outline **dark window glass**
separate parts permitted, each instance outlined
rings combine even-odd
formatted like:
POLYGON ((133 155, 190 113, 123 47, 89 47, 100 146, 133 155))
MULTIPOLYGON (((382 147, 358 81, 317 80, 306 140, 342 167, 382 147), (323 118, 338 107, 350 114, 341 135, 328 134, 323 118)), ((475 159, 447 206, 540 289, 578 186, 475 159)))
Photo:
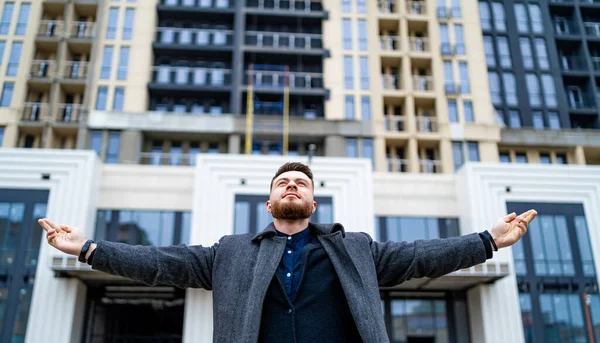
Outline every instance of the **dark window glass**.
POLYGON ((103 137, 103 132, 101 131, 95 130, 91 132, 90 148, 95 151, 96 151, 99 157, 102 155, 103 137))
POLYGON ((120 132, 110 132, 109 134, 106 155, 105 163, 118 163, 118 158, 120 147, 120 132))
POLYGON ((540 154, 540 163, 543 164, 551 164, 551 158, 549 154, 543 153, 545 154, 540 154))
POLYGON ((461 142, 452 142, 453 160, 454 165, 454 169, 455 171, 459 169, 464 163, 463 143, 461 142))
POLYGON ((500 153, 499 158, 501 163, 509 163, 511 162, 509 153, 500 153))
MULTIPOLYGON (((517 153, 516 156, 516 162, 519 163, 527 163, 527 158, 525 153, 517 153)), ((539 222, 539 221, 540 220, 536 221, 539 222)))

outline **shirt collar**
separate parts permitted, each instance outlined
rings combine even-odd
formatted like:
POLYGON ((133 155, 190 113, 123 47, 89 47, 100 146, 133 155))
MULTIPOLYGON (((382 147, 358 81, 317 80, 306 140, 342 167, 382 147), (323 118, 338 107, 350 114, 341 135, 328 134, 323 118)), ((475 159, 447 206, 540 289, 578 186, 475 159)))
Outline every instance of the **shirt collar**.
MULTIPOLYGON (((345 237, 345 231, 342 225, 338 223, 332 224, 321 224, 309 223, 309 228, 314 231, 314 235, 327 235, 332 234, 336 232, 341 231, 342 237, 345 237)), ((275 229, 274 224, 272 221, 263 231, 256 234, 251 240, 255 241, 259 240, 265 237, 275 236, 277 231, 275 229)))
POLYGON ((277 230, 276 231, 277 236, 286 237, 292 237, 289 241, 293 244, 297 243, 303 240, 308 239, 311 235, 311 231, 310 227, 307 227, 307 228, 290 236, 290 235, 283 233, 277 230))

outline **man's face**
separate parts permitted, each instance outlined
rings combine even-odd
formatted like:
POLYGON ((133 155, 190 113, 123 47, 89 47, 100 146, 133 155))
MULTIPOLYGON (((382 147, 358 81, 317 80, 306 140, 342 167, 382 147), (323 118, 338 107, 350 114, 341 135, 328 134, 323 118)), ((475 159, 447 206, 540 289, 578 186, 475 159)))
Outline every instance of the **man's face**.
POLYGON ((297 171, 290 171, 281 174, 274 180, 270 195, 270 199, 266 202, 267 211, 271 213, 274 218, 288 220, 296 220, 309 218, 316 209, 316 202, 314 202, 313 189, 312 183, 308 176, 301 172, 297 171))

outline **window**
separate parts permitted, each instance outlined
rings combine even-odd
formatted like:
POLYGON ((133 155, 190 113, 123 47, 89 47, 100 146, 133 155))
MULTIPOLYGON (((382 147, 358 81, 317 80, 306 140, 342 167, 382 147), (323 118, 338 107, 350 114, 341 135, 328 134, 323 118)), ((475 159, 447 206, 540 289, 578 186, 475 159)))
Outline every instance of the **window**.
POLYGON ((527 33, 528 31, 528 19, 524 4, 518 3, 514 5, 514 9, 516 20, 518 32, 523 33, 527 33))
POLYGON ((549 154, 545 153, 541 153, 540 156, 540 163, 543 164, 551 164, 551 158, 549 154))
POLYGON ((497 32, 505 32, 506 30, 505 15, 504 6, 502 3, 498 2, 493 2, 492 4, 492 8, 494 19, 494 26, 497 32))
POLYGON ((356 9, 357 13, 366 13, 366 5, 365 0, 357 0, 356 5, 356 9))
POLYGON ((12 2, 5 2, 4 7, 0 21, 0 34, 5 35, 9 33, 10 26, 13 12, 14 8, 14 3, 12 2))
POLYGON ((125 12, 124 24, 123 28, 122 39, 125 40, 131 40, 133 31, 135 14, 135 9, 131 8, 127 8, 125 12))
POLYGON ((106 86, 102 86, 98 87, 96 103, 96 110, 106 110, 107 97, 108 89, 106 86))
MULTIPOLYGON (((516 153, 516 163, 527 163, 527 158, 525 153, 516 153)), ((533 221, 536 222, 537 224, 537 221, 533 221)))
POLYGON ((371 159, 372 165, 374 168, 374 154, 373 139, 362 139, 362 148, 361 157, 371 159))
POLYGON ((501 163, 510 163, 510 157, 509 153, 500 153, 499 155, 499 159, 501 163))
POLYGON ((454 53, 458 55, 464 55, 465 53, 464 35, 463 30, 463 26, 460 24, 456 24, 454 25, 455 33, 455 46, 454 53))
POLYGON ((542 38, 536 38, 535 41, 535 47, 537 56, 537 60, 539 68, 543 70, 545 70, 549 69, 549 63, 547 51, 545 43, 545 40, 542 38))
POLYGON ((454 18, 460 18, 461 16, 461 7, 460 0, 451 0, 451 16, 454 18))
POLYGON ((3 61, 3 57, 6 45, 6 42, 4 41, 0 41, 0 65, 1 65, 3 61))
POLYGON ((347 120, 355 120, 354 105, 354 96, 350 95, 346 95, 345 100, 345 116, 347 120))
POLYGON ((104 47, 104 48, 102 61, 100 75, 100 79, 105 80, 110 79, 113 54, 113 46, 109 45, 108 45, 104 47))
POLYGON ((530 42, 529 38, 523 37, 522 36, 519 40, 522 59, 525 69, 532 69, 534 68, 532 51, 530 42))
POLYGON ((485 36, 483 37, 484 45, 484 50, 486 59, 486 63, 488 67, 495 67, 496 65, 495 54, 494 41, 492 37, 490 36, 485 36))
POLYGON ((515 110, 511 110, 510 112, 509 110, 509 127, 514 128, 521 128, 521 120, 519 111, 515 110))
POLYGON ((562 154, 556 154, 556 163, 559 164, 567 164, 567 162, 566 155, 561 153, 562 154))
POLYGON ((115 39, 116 37, 116 33, 118 28, 119 12, 119 8, 115 7, 111 7, 109 10, 107 28, 106 35, 106 39, 115 39))
POLYGON ((514 74, 510 73, 503 73, 503 86, 506 104, 510 106, 514 106, 518 105, 516 80, 514 74))
POLYGON ((479 154, 479 150, 478 143, 476 142, 469 142, 467 143, 468 155, 468 159, 469 161, 478 162, 480 161, 479 154))
POLYGON ((0 127, 0 146, 1 148, 3 144, 4 132, 4 127, 0 127))
POLYGON ((536 111, 532 112, 533 127, 536 129, 544 129, 544 124, 543 115, 541 111, 536 111))
POLYGON ((13 42, 7 68, 7 72, 6 75, 9 76, 15 76, 17 75, 21 58, 23 43, 21 42, 13 42))
POLYGON ((96 151, 97 155, 100 157, 102 156, 103 140, 103 132, 99 130, 92 130, 91 133, 90 145, 90 149, 96 151))
POLYGON ((362 19, 358 19, 358 36, 359 50, 363 51, 367 51, 368 49, 368 43, 367 39, 368 33, 367 28, 367 24, 366 20, 362 19))
POLYGON ((0 107, 9 107, 11 106, 12 98, 14 87, 14 83, 7 83, 9 82, 5 83, 3 87, 2 92, 0 99, 0 107))
POLYGON ((487 30, 491 30, 491 14, 490 10, 489 5, 487 2, 481 1, 479 3, 478 1, 478 6, 482 30, 486 31, 487 30))
POLYGON ((120 132, 109 132, 109 134, 106 154, 105 163, 118 163, 118 157, 120 149, 120 132))
POLYGON ((537 107, 541 106, 541 99, 539 82, 537 76, 533 74, 526 74, 526 80, 527 88, 529 99, 529 104, 533 107, 537 107))
POLYGON ((501 90, 500 81, 498 73, 494 72, 488 72, 488 76, 490 92, 492 100, 493 105, 501 105, 502 103, 502 97, 501 90))
POLYGON ((542 15, 541 10, 539 5, 535 4, 530 4, 528 5, 529 11, 529 16, 531 19, 531 23, 532 31, 535 33, 543 33, 544 28, 543 27, 542 15))
POLYGON ((15 35, 25 35, 27 28, 27 24, 29 20, 29 19, 31 4, 27 3, 22 3, 20 9, 16 28, 15 33, 15 35))
POLYGON ((455 87, 452 62, 450 61, 444 61, 443 65, 444 69, 444 77, 446 88, 446 92, 450 94, 454 94, 456 92, 455 87))
POLYGON ((446 24, 441 24, 439 25, 440 31, 441 51, 442 55, 450 55, 452 54, 452 50, 450 44, 448 25, 446 24))
POLYGON ((129 47, 121 47, 120 52, 119 60, 119 64, 117 72, 117 80, 126 80, 127 78, 128 65, 129 63, 130 49, 129 47))
POLYGON ((464 118, 466 123, 473 123, 474 121, 474 113, 473 108, 472 101, 468 100, 465 100, 463 103, 464 118))
POLYGON ((358 147, 357 140, 348 138, 345 142, 346 157, 358 157, 358 147))
POLYGON ((116 111, 121 111, 123 110, 124 102, 124 93, 125 91, 123 87, 116 87, 115 90, 113 102, 113 110, 116 111))
POLYGON ((361 119, 365 121, 370 121, 371 119, 371 112, 370 97, 368 96, 362 96, 361 99, 361 119))
POLYGON ((344 13, 350 13, 351 11, 351 0, 341 0, 341 5, 343 14, 344 13))
POLYGON ((557 112, 548 112, 548 124, 549 128, 555 130, 559 130, 561 126, 560 125, 560 121, 559 116, 557 112))
POLYGON ((347 50, 351 50, 352 48, 352 28, 351 19, 343 19, 342 23, 343 27, 342 31, 343 37, 343 41, 344 49, 347 50))
POLYGON ((351 56, 345 56, 344 59, 344 69, 345 85, 345 89, 352 89, 354 88, 353 77, 353 60, 351 56))
POLYGON ((364 90, 368 90, 369 88, 369 68, 368 57, 360 57, 359 59, 360 71, 360 79, 361 89, 364 90))
POLYGON ((551 75, 547 74, 543 74, 541 77, 544 95, 545 105, 553 108, 557 107, 557 99, 556 101, 557 96, 554 81, 551 75))
POLYGON ((462 94, 469 94, 470 92, 470 83, 467 62, 459 62, 459 66, 460 82, 461 82, 460 89, 462 94))
POLYGON ((498 50, 500 66, 504 68, 510 68, 512 67, 511 60, 510 51, 507 38, 502 36, 503 37, 497 37, 496 41, 498 50))
POLYGON ((457 103, 456 100, 448 100, 448 109, 449 121, 452 123, 457 123, 459 122, 458 117, 457 103))
POLYGON ((454 170, 457 171, 464 164, 463 143, 461 142, 452 142, 453 160, 454 166, 454 170))

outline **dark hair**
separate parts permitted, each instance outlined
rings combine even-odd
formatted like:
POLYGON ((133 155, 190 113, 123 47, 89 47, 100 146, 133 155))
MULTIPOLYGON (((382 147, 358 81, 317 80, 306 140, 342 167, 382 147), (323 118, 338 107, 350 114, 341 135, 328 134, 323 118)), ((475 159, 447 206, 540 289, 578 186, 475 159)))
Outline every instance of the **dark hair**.
POLYGON ((298 171, 304 173, 311 181, 314 190, 314 185, 313 174, 309 166, 299 162, 288 162, 281 166, 278 170, 275 175, 272 179, 270 186, 270 191, 272 190, 272 186, 275 179, 280 175, 286 172, 293 171, 298 171))

